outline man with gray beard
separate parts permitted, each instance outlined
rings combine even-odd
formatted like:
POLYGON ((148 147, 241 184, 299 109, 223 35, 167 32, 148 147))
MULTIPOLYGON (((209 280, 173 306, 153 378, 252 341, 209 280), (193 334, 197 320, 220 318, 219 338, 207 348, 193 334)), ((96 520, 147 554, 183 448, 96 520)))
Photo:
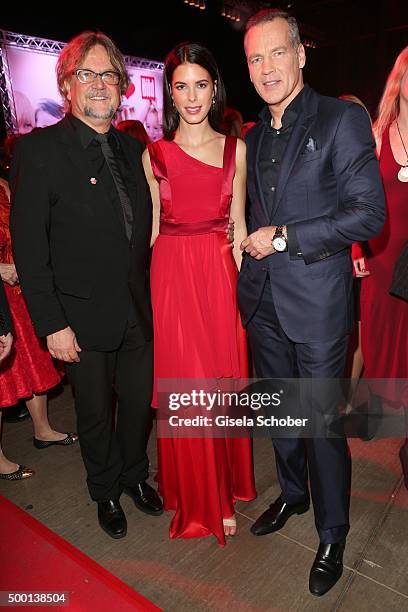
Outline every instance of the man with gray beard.
POLYGON ((102 33, 84 32, 72 40, 62 51, 57 66, 58 87, 66 103, 67 116, 58 123, 22 138, 16 147, 11 173, 12 193, 11 227, 17 270, 30 315, 38 335, 45 338, 51 355, 65 362, 68 377, 74 389, 79 438, 90 495, 98 504, 98 518, 101 526, 113 539, 126 536, 127 523, 118 499, 123 490, 131 496, 139 510, 155 516, 163 512, 162 503, 155 490, 147 484, 148 468, 146 445, 151 394, 152 364, 152 328, 148 291, 149 246, 151 231, 151 202, 141 163, 142 146, 134 139, 112 127, 111 121, 129 84, 129 79, 122 56, 112 41, 102 33), (113 385, 118 399, 116 429, 112 425, 113 385))

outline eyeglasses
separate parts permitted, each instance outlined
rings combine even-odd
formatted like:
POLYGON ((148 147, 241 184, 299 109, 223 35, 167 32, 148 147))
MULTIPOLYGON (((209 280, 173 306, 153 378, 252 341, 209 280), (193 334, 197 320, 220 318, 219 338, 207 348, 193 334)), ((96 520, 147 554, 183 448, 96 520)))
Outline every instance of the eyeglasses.
POLYGON ((99 73, 93 71, 89 69, 76 69, 72 74, 76 76, 79 81, 84 84, 88 84, 93 83, 99 75, 103 82, 109 85, 118 85, 120 81, 121 76, 118 72, 112 71, 106 71, 99 73))

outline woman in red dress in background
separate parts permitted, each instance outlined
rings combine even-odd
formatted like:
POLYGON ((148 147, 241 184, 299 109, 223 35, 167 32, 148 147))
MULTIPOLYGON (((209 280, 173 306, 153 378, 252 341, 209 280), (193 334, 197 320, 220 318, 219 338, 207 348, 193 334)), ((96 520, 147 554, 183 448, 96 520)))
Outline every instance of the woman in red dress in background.
MULTIPOLYGON (((8 183, 0 178, 0 273, 3 279, 12 318, 14 340, 10 355, 2 363, 0 369, 0 426, 2 409, 17 404, 20 399, 24 399, 33 421, 34 431, 33 443, 36 448, 44 448, 56 444, 66 446, 78 440, 76 434, 56 432, 52 429, 48 420, 46 391, 57 385, 63 376, 56 368, 49 353, 35 334, 19 285, 15 267, 13 261, 9 228, 9 218, 10 208, 8 183)), ((32 476, 35 472, 31 469, 8 460, 3 453, 0 446, 0 480, 19 480, 32 476)))
MULTIPOLYGON (((183 43, 175 48, 166 58, 164 74, 165 138, 148 146, 142 158, 153 199, 153 253, 151 271, 152 302, 154 322, 155 374, 154 404, 157 408, 157 384, 159 379, 207 379, 244 378, 248 376, 245 332, 241 325, 236 300, 237 275, 241 260, 240 244, 246 236, 245 211, 246 175, 245 144, 235 137, 221 135, 216 129, 224 107, 225 91, 214 59, 207 49, 197 44, 183 43), (235 245, 233 249, 226 235, 229 214, 235 223, 235 245)), ((171 538, 189 538, 215 535, 221 545, 225 545, 225 535, 235 535, 234 501, 238 499, 248 501, 256 496, 253 475, 251 439, 159 437, 158 441, 159 469, 158 473, 159 489, 163 496, 165 509, 176 511, 169 530, 171 538)))
MULTIPOLYGON (((389 294, 394 268, 408 237, 408 46, 399 55, 389 76, 379 107, 379 114, 374 127, 387 205, 387 218, 382 234, 368 242, 371 255, 366 261, 370 275, 362 281, 361 304, 362 346, 366 378, 408 379, 408 303, 402 299, 389 294)), ((406 384, 401 388, 390 381, 382 391, 383 401, 393 404, 398 403, 408 408, 408 389, 406 384)), ((408 439, 399 451, 405 479, 405 484, 408 489, 408 439)))

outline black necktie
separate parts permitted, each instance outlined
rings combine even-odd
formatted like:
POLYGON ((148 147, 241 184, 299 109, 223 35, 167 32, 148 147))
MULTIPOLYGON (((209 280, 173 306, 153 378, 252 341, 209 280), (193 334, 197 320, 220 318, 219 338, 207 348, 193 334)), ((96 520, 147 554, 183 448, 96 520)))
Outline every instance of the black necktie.
POLYGON ((126 235, 129 241, 131 240, 133 221, 133 214, 130 199, 112 149, 108 141, 108 134, 97 134, 94 139, 101 145, 101 149, 115 184, 121 204, 125 227, 126 235))

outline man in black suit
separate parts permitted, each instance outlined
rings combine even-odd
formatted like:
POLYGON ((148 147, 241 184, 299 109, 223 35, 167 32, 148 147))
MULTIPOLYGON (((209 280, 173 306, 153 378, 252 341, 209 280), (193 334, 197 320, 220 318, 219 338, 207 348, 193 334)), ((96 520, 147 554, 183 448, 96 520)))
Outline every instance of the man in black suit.
POLYGON ((122 56, 111 40, 102 33, 84 32, 71 41, 61 53, 57 67, 58 84, 69 112, 61 122, 22 138, 16 148, 11 172, 12 194, 11 226, 16 265, 24 294, 37 334, 46 337, 50 355, 66 362, 67 375, 74 388, 80 446, 86 469, 89 494, 98 504, 98 517, 102 528, 115 539, 126 536, 126 519, 119 502, 122 490, 130 494, 139 510, 158 516, 163 510, 161 501, 154 489, 147 484, 148 468, 146 445, 150 406, 152 370, 152 329, 148 289, 149 244, 151 229, 151 202, 141 163, 142 147, 137 141, 112 127, 111 121, 129 84, 129 80, 122 56), (112 385, 119 399, 116 428, 112 424, 112 385))
MULTIPOLYGON (((350 249, 352 243, 366 240, 380 232, 384 221, 384 196, 367 112, 357 105, 322 96, 303 84, 302 70, 305 64, 305 50, 300 41, 296 19, 274 8, 260 12, 248 21, 245 38, 245 48, 251 81, 267 106, 261 111, 259 123, 247 134, 249 209, 249 235, 242 245, 245 255, 238 283, 238 297, 243 320, 247 328, 258 377, 310 378, 336 381, 344 372, 347 338, 351 324, 351 302, 352 272, 350 249)), ((309 507, 308 474, 320 544, 310 575, 309 588, 314 595, 321 595, 328 591, 341 576, 343 551, 348 527, 349 462, 345 436, 322 435, 320 430, 320 437, 291 437, 274 439, 277 470, 282 493, 252 526, 252 533, 262 535, 281 529, 291 515, 304 513, 309 507)), ((302 396, 317 415, 315 397, 302 396)), ((323 407, 327 414, 332 409, 330 392, 323 407)))
POLYGON ((13 340, 13 337, 11 332, 12 326, 11 316, 7 299, 2 280, 0 278, 0 362, 4 360, 10 353, 13 340))

